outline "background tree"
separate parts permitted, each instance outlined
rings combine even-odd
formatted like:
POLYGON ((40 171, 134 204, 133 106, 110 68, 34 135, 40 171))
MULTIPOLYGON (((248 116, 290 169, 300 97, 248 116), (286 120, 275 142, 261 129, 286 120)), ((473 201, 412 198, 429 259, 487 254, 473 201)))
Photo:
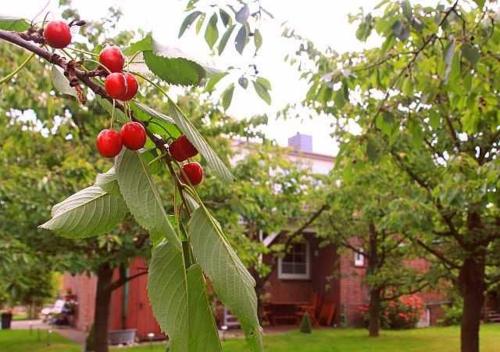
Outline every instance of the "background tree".
POLYGON ((329 181, 321 190, 325 202, 330 208, 321 216, 318 228, 322 231, 321 235, 338 247, 361 256, 365 259, 366 267, 365 283, 369 290, 368 325, 369 335, 373 337, 379 336, 384 301, 395 300, 402 295, 421 291, 430 284, 431 271, 423 272, 413 268, 408 263, 413 259, 424 256, 422 252, 413 247, 398 223, 400 215, 408 210, 400 206, 399 201, 401 197, 413 198, 415 190, 408 186, 408 178, 399 171, 388 157, 381 157, 377 163, 373 163, 366 155, 362 138, 353 137, 349 143, 343 146, 342 154, 337 157, 335 168, 329 177, 329 181))
POLYGON ((499 162, 497 157, 499 144, 498 95, 498 30, 495 11, 488 1, 456 1, 447 6, 440 4, 435 7, 411 5, 409 1, 395 2, 381 1, 374 12, 359 14, 352 19, 360 22, 357 35, 360 40, 366 40, 374 30, 382 39, 381 47, 354 53, 324 55, 309 45, 303 45, 300 55, 309 56, 316 64, 315 71, 305 73, 311 83, 306 102, 309 106, 333 115, 338 126, 356 123, 367 140, 366 149, 369 158, 376 160, 381 154, 389 155, 400 170, 404 172, 420 190, 420 197, 401 199, 408 207, 408 216, 400 225, 411 230, 414 242, 440 260, 459 289, 464 300, 464 311, 461 326, 461 348, 463 352, 475 352, 479 350, 479 327, 485 292, 489 285, 495 284, 499 278, 491 273, 498 272, 499 211, 498 188, 499 162))

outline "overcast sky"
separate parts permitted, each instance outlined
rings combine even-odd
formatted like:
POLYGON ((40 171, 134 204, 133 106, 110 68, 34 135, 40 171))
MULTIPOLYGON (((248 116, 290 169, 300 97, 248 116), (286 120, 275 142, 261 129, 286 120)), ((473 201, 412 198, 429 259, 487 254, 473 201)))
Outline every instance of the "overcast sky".
MULTIPOLYGON (((110 6, 120 7, 124 14, 118 28, 136 29, 140 28, 146 31, 153 31, 154 37, 164 43, 178 47, 210 64, 222 69, 230 65, 244 67, 253 61, 257 64, 262 75, 270 79, 273 86, 272 96, 273 102, 269 107, 254 95, 253 90, 245 91, 237 87, 229 113, 237 117, 244 117, 267 112, 271 116, 287 104, 299 102, 304 96, 306 89, 306 83, 300 81, 297 72, 284 61, 284 56, 296 49, 293 43, 281 37, 282 23, 285 22, 298 33, 310 39, 321 48, 329 46, 339 52, 363 49, 363 44, 357 41, 354 34, 356 27, 348 23, 348 14, 357 12, 360 6, 370 10, 379 0, 351 0, 347 1, 319 0, 262 0, 260 4, 274 15, 274 19, 266 19, 260 24, 264 37, 264 44, 258 57, 253 57, 253 50, 246 50, 242 57, 233 50, 222 57, 211 57, 202 36, 198 37, 191 33, 181 39, 177 38, 178 29, 185 15, 183 11, 186 0, 159 0, 73 0, 73 4, 79 11, 83 19, 99 19, 105 16, 110 6)), ((325 154, 335 154, 336 148, 330 136, 332 131, 328 117, 311 119, 307 111, 299 111, 300 119, 294 117, 285 121, 272 119, 265 130, 268 136, 277 140, 280 144, 285 145, 288 137, 298 132, 314 135, 313 147, 314 151, 325 154)), ((47 0, 15 0, 1 6, 0 14, 33 18, 47 4, 47 0)), ((50 0, 48 9, 57 17, 57 0, 50 0)), ((373 41, 367 45, 374 45, 377 41, 373 41)))

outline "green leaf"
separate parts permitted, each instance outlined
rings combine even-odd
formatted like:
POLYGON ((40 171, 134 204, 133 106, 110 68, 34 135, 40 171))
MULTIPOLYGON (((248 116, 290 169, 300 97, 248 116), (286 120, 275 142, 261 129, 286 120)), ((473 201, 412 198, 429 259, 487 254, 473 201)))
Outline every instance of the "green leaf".
POLYGON ((379 149, 375 141, 372 137, 369 137, 366 146, 366 153, 368 157, 369 160, 373 162, 378 160, 380 152, 379 153, 379 149))
POLYGON ((254 43, 257 51, 258 50, 259 50, 262 45, 263 41, 262 35, 258 29, 255 29, 254 34, 254 43))
POLYGON ((162 243, 153 250, 148 276, 148 293, 154 314, 163 331, 169 335, 171 352, 189 352, 222 351, 214 319, 205 290, 204 280, 200 266, 196 264, 191 266, 186 272, 184 268, 184 261, 182 251, 174 247, 169 243, 162 243))
POLYGON ((268 88, 264 85, 257 79, 257 80, 252 82, 255 90, 259 97, 263 100, 269 105, 271 104, 271 97, 268 91, 268 88))
POLYGON ((198 20, 196 24, 195 30, 198 35, 200 31, 204 22, 206 15, 203 13, 198 20))
POLYGON ((235 86, 233 85, 235 84, 230 84, 222 94, 222 105, 225 110, 227 110, 229 107, 231 103, 235 86))
POLYGON ((191 24, 203 13, 199 11, 195 11, 186 16, 180 27, 179 33, 178 36, 180 38, 191 24))
POLYGON ((178 85, 198 85, 206 75, 205 69, 197 63, 188 59, 180 57, 171 57, 159 56, 150 51, 145 51, 144 56, 145 62, 149 69, 156 75, 163 80, 171 84, 178 85))
POLYGON ((179 108, 172 100, 169 100, 169 112, 179 129, 187 136, 189 140, 197 149, 201 155, 205 158, 208 165, 223 181, 229 182, 233 181, 234 177, 229 170, 203 137, 179 108))
POLYGON ((231 17, 225 10, 221 9, 219 9, 219 13, 222 21, 223 23, 226 27, 232 23, 232 21, 231 17))
POLYGON ((485 1, 486 0, 474 0, 474 1, 478 6, 480 8, 484 7, 485 1))
POLYGON ((465 43, 462 47, 462 55, 474 66, 476 65, 480 57, 480 53, 478 49, 474 46, 469 43, 465 43))
POLYGON ((234 25, 233 25, 229 27, 224 34, 221 39, 218 46, 218 50, 219 56, 223 52, 231 35, 234 30, 236 26, 234 25))
POLYGON ((138 52, 150 51, 153 50, 154 46, 152 35, 149 33, 142 39, 134 43, 133 43, 123 51, 124 54, 128 56, 132 55, 138 52))
POLYGON ((127 208, 120 194, 105 191, 104 189, 111 190, 116 186, 116 179, 112 170, 98 178, 97 182, 100 186, 94 185, 84 189, 74 194, 60 203, 56 204, 52 209, 52 219, 38 227, 54 231, 64 236, 74 238, 82 238, 96 236, 109 232, 121 221, 127 212, 127 208))
MULTIPOLYGON (((113 104, 109 101, 106 99, 99 96, 96 96, 96 100, 101 107, 111 116, 113 113, 113 104)), ((129 118, 120 110, 115 108, 114 114, 116 119, 121 122, 125 122, 129 121, 129 118)))
POLYGON ((387 111, 383 111, 382 113, 377 116, 376 123, 376 127, 380 129, 384 134, 388 136, 392 135, 394 127, 394 119, 393 115, 389 112, 387 111))
POLYGON ((242 76, 238 79, 239 86, 240 85, 242 88, 247 89, 248 85, 248 79, 246 77, 242 76))
POLYGON ((194 256, 212 283, 217 295, 228 309, 237 316, 246 335, 252 351, 263 351, 261 331, 257 315, 257 299, 254 287, 255 281, 245 267, 229 244, 218 223, 203 207, 199 207, 192 214, 188 227, 194 256))
POLYGON ((238 32, 236 37, 235 40, 235 47, 237 51, 238 51, 241 55, 248 41, 248 34, 247 29, 245 25, 243 25, 238 32))
POLYGON ((5 16, 0 15, 0 28, 1 30, 5 30, 17 32, 21 32, 25 31, 30 28, 30 24, 27 20, 20 18, 11 17, 5 16))
POLYGON ((138 153, 125 148, 115 161, 116 172, 121 193, 131 213, 137 222, 150 233, 153 243, 158 243, 166 236, 169 242, 177 248, 181 248, 181 243, 167 218, 163 203, 151 174, 148 166, 144 160, 140 158, 138 153))
POLYGON ((105 191, 110 194, 114 195, 118 195, 121 197, 117 180, 116 172, 114 167, 113 167, 105 173, 103 175, 102 173, 98 174, 96 178, 95 185, 100 187, 105 191))
POLYGON ((226 72, 222 72, 212 75, 212 76, 208 81, 205 88, 205 91, 210 93, 214 90, 217 83, 229 73, 226 72))
POLYGON ((270 90, 272 89, 270 81, 263 77, 257 77, 256 82, 257 82, 268 90, 270 90))
POLYGON ((341 89, 340 89, 334 92, 334 102, 336 107, 340 109, 344 107, 346 103, 346 101, 343 93, 341 89))
POLYGON ((217 40, 219 35, 218 33, 217 24, 218 18, 216 14, 214 13, 209 20, 208 24, 205 31, 205 40, 208 45, 212 49, 217 40))
POLYGON ((138 102, 129 102, 130 106, 136 118, 144 122, 148 122, 148 128, 153 132, 162 136, 167 137, 172 136, 174 139, 182 134, 175 124, 174 120, 170 117, 162 113, 155 110, 148 106, 138 102))
POLYGON ((249 18, 250 12, 249 8, 247 4, 243 4, 245 5, 236 13, 235 17, 237 22, 242 23, 242 24, 247 22, 248 18, 249 18))
POLYGON ((65 77, 61 68, 55 65, 53 65, 51 71, 51 78, 54 88, 62 94, 67 95, 69 95, 78 98, 77 92, 76 92, 75 88, 70 86, 70 84, 69 80, 65 77))

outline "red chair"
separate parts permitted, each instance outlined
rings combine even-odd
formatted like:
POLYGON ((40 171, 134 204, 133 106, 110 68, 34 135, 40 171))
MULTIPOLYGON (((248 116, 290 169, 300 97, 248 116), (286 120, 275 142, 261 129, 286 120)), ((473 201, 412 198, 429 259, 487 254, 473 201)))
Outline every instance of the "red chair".
POLYGON ((318 293, 314 292, 311 298, 310 304, 300 305, 298 307, 297 317, 301 320, 306 313, 308 314, 310 319, 311 319, 312 324, 316 326, 319 325, 318 316, 318 312, 321 306, 321 297, 318 293))
POLYGON ((319 314, 319 323, 324 326, 332 326, 334 317, 335 315, 335 308, 336 308, 334 303, 328 302, 330 303, 324 303, 321 308, 321 310, 319 314))

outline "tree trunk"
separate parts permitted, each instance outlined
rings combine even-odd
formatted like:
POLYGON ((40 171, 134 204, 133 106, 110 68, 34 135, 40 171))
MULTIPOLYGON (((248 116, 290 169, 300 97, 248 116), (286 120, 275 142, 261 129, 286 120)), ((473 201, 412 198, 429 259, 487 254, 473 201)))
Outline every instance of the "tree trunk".
MULTIPOLYGON (((369 319, 369 337, 378 337, 380 328, 381 300, 381 288, 377 286, 371 286, 370 289, 369 319)), ((367 274, 370 275, 375 275, 379 267, 378 242, 378 235, 374 224, 370 222, 369 227, 368 255, 367 256, 368 261, 367 274)))
POLYGON ((97 272, 97 284, 94 315, 94 346, 90 346, 90 350, 96 352, 108 352, 108 326, 110 309, 111 293, 110 286, 112 281, 113 271, 114 270, 106 263, 100 266, 97 272))
POLYGON ((381 290, 378 288, 372 288, 370 291, 370 302, 368 314, 369 314, 369 324, 368 328, 370 337, 379 337, 380 325, 381 303, 381 290))
POLYGON ((460 270, 460 280, 461 292, 464 300, 463 307, 463 314, 461 322, 461 352, 479 352, 479 334, 481 315, 484 302, 485 281, 484 283, 485 268, 484 259, 476 257, 472 258, 466 258, 460 270))

